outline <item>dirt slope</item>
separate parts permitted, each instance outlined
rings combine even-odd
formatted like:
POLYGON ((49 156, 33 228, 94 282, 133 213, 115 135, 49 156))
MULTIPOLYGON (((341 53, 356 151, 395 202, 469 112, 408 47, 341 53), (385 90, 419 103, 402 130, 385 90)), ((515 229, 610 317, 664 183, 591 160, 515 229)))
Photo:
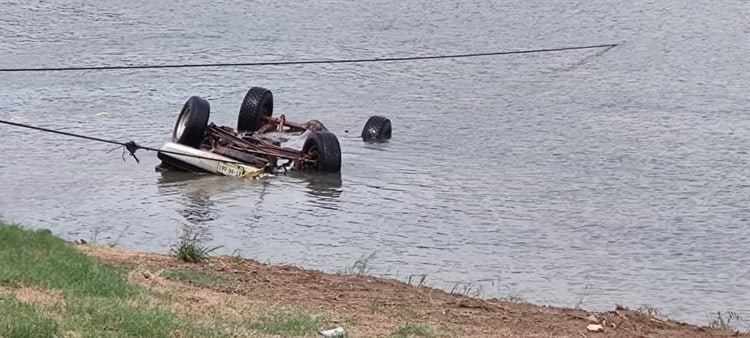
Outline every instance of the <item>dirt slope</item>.
POLYGON ((143 272, 142 278, 133 278, 140 283, 153 283, 161 271, 168 269, 196 270, 218 276, 223 282, 203 284, 186 281, 161 281, 162 288, 178 284, 189 287, 202 298, 188 300, 196 302, 230 298, 235 302, 254 302, 301 306, 309 309, 328 313, 332 319, 330 327, 343 326, 351 337, 377 337, 390 335, 397 328, 410 323, 434 329, 435 336, 490 337, 709 337, 750 336, 660 319, 639 312, 620 308, 605 313, 594 313, 581 310, 472 298, 425 287, 416 287, 392 280, 367 276, 334 275, 287 266, 270 266, 251 260, 240 260, 230 257, 215 257, 209 263, 197 264, 185 263, 172 256, 129 251, 105 247, 78 245, 79 250, 101 261, 119 265, 126 265, 143 272), (600 324, 605 332, 588 332, 588 324, 600 324))

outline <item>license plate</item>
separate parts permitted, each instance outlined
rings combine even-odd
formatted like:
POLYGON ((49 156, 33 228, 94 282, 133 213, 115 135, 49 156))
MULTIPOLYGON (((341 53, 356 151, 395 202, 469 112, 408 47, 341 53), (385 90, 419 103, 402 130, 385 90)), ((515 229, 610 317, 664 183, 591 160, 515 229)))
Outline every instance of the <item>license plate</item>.
POLYGON ((239 165, 231 163, 226 163, 222 162, 218 164, 217 171, 223 175, 240 177, 245 175, 245 168, 239 165))

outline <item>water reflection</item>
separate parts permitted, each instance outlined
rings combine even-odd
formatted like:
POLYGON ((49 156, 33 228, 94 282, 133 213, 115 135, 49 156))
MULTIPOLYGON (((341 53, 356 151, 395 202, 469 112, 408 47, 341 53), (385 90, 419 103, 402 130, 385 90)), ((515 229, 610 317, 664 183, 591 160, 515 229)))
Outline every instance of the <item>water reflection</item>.
POLYGON ((169 185, 173 183, 179 183, 199 179, 204 177, 208 177, 208 174, 202 174, 180 171, 164 171, 158 176, 157 183, 160 187, 165 185, 169 185))
MULTIPOLYGON (((268 188, 275 177, 263 177, 259 179, 240 179, 232 177, 171 171, 160 172, 157 182, 160 195, 181 195, 179 212, 185 220, 194 225, 199 225, 216 220, 221 216, 214 206, 215 202, 219 204, 218 209, 226 206, 226 201, 239 197, 233 195, 245 196, 250 195, 254 196, 253 201, 254 209, 258 211, 263 209, 266 197, 269 192, 268 188)), ((340 188, 341 182, 339 175, 338 179, 333 179, 334 187, 337 181, 340 188)))
POLYGON ((291 173, 290 174, 306 183, 307 189, 304 194, 309 197, 310 203, 316 206, 328 209, 337 210, 339 209, 340 197, 343 191, 342 188, 342 179, 340 173, 330 174, 323 174, 301 173, 291 173))
POLYGON ((308 175, 304 178, 307 182, 308 192, 309 195, 322 198, 322 199, 331 200, 339 198, 342 192, 342 181, 340 173, 335 174, 317 175, 308 175))
POLYGON ((206 190, 198 189, 185 194, 185 207, 177 211, 191 224, 197 226, 215 220, 218 216, 213 214, 213 203, 209 194, 206 190))
POLYGON ((213 195, 217 192, 216 186, 222 184, 216 181, 217 177, 208 175, 182 172, 168 172, 162 172, 158 179, 159 192, 165 195, 180 194, 182 197, 181 202, 181 206, 177 211, 189 225, 198 226, 212 221, 218 218, 216 211, 213 207, 214 203, 212 200, 213 195))
POLYGON ((389 140, 375 140, 373 141, 363 142, 363 148, 370 150, 386 151, 390 143, 389 140))

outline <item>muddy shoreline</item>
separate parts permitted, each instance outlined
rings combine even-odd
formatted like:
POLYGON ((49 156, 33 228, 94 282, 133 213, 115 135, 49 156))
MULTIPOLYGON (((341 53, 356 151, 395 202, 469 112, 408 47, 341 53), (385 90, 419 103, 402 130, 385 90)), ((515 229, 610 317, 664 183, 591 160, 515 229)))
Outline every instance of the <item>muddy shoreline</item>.
POLYGON ((229 297, 248 302, 271 302, 325 312, 332 318, 329 326, 342 326, 351 337, 375 337, 388 336, 395 328, 406 325, 419 325, 429 329, 436 336, 486 337, 712 337, 750 336, 736 332, 688 324, 662 318, 647 311, 617 307, 605 312, 594 312, 578 309, 544 306, 493 299, 487 300, 447 292, 424 286, 414 286, 399 281, 364 275, 327 274, 292 266, 276 266, 263 264, 253 260, 230 256, 213 257, 207 263, 186 263, 173 256, 91 245, 75 245, 76 249, 99 261, 132 269, 128 279, 140 284, 169 288, 179 285, 207 295, 208 299, 229 297), (222 283, 207 283, 163 277, 161 272, 170 270, 198 271, 218 277, 222 283), (597 325, 601 327, 602 332, 591 332, 597 325))

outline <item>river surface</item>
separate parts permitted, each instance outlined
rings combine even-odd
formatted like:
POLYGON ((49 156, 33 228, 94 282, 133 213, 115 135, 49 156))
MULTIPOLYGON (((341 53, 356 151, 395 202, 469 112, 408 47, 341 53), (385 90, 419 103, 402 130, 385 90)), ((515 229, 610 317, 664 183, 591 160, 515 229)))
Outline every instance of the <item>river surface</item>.
POLYGON ((47 228, 67 239, 83 239, 140 250, 166 253, 184 228, 201 232, 208 245, 273 264, 288 264, 340 273, 368 254, 370 274, 403 280, 426 273, 426 285, 489 297, 517 297, 535 303, 609 311, 618 303, 633 308, 651 305, 670 318, 706 325, 716 311, 734 311, 750 321, 750 17, 749 1, 370 1, 119 1, 0 1, 0 68, 23 67, 236 62, 388 57, 487 52, 621 42, 614 49, 406 62, 261 67, 18 73, 0 73, 0 119, 157 147, 170 138, 178 110, 191 94, 210 100, 213 123, 234 126, 241 101, 249 86, 263 86, 274 92, 275 112, 301 122, 317 117, 338 135, 344 152, 341 177, 290 174, 247 182, 232 178, 157 173, 155 153, 139 151, 140 163, 121 160, 121 150, 110 145, 0 125, 0 213, 4 219, 35 228, 47 228), (378 114, 391 118, 395 136, 385 144, 364 144, 358 136, 368 116, 378 114))

